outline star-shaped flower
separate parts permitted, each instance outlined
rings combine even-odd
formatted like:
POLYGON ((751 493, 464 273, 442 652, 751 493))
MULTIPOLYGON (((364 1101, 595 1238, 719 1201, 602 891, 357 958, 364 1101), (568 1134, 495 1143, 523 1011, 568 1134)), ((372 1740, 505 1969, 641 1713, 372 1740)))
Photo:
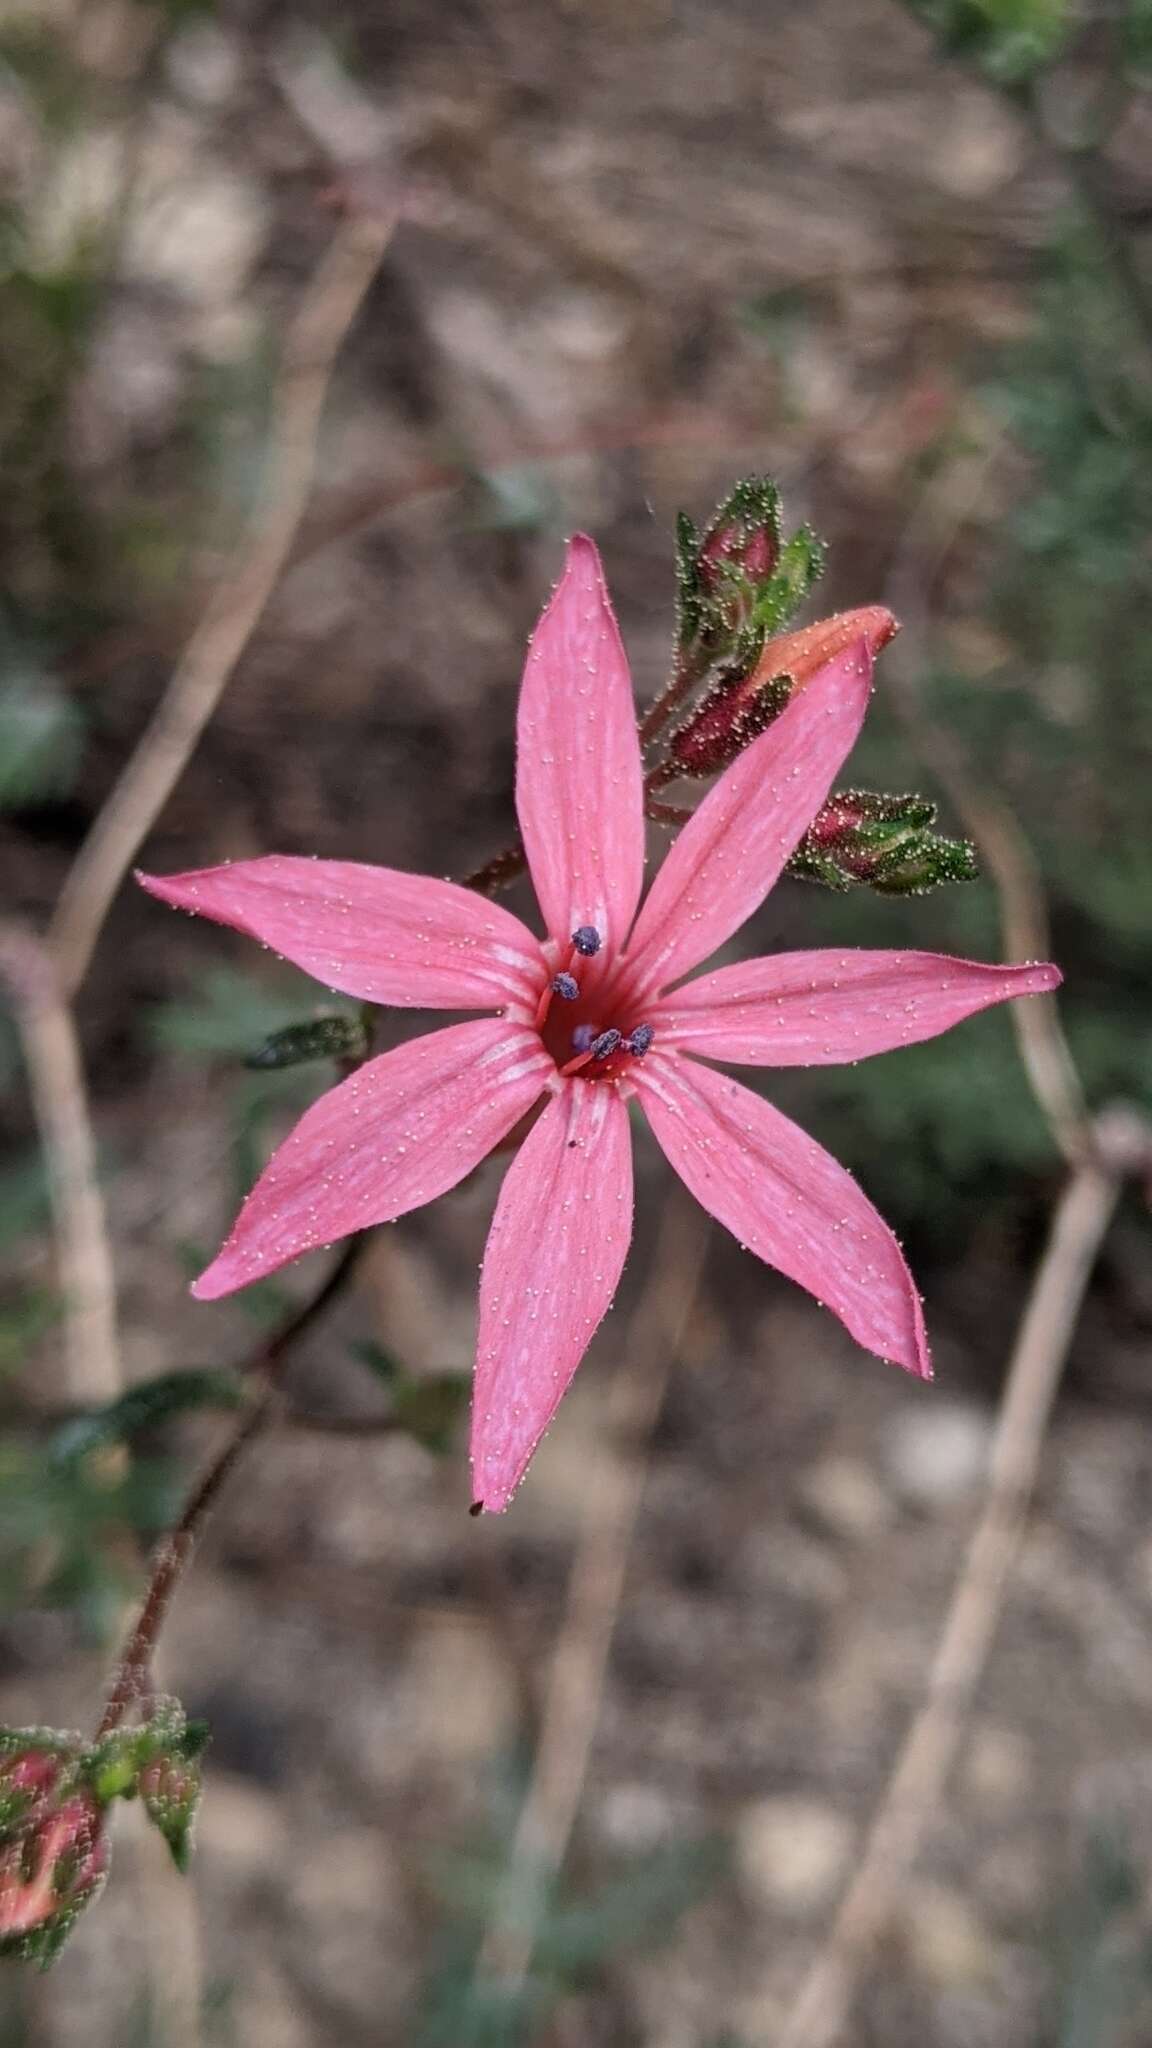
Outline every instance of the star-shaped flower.
POLYGON ((1055 988, 1061 977, 1051 965, 996 966, 926 953, 840 949, 776 954, 684 979, 756 911, 817 812, 858 734, 871 690, 871 655, 866 638, 829 660, 719 779, 684 826, 640 906, 645 854, 643 777, 629 669, 593 543, 580 535, 570 543, 564 574, 531 642, 519 702, 516 808, 546 935, 543 941, 506 910, 451 882, 355 863, 274 856, 143 882, 159 898, 255 936, 329 987, 375 1004, 498 1013, 432 1032, 368 1062, 308 1109, 255 1184, 224 1247, 192 1289, 208 1301, 256 1281, 305 1251, 418 1208, 460 1182, 544 1099, 503 1180, 482 1266, 471 1444, 475 1497, 488 1511, 505 1508, 615 1292, 631 1235, 633 1207, 629 1098, 637 1098, 660 1148, 696 1198, 748 1248, 820 1298, 863 1346, 925 1378, 931 1374, 919 1297, 896 1240, 848 1172, 764 1098, 707 1061, 770 1067, 846 1062, 929 1038, 990 1004, 1055 988))

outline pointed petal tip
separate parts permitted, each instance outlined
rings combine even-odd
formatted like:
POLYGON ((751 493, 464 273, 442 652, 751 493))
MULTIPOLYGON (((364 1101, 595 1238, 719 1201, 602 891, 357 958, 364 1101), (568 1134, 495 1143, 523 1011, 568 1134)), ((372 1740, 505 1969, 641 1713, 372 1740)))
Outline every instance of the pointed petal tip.
POLYGON ((480 1497, 473 1501, 468 1511, 471 1518, 504 1513, 511 1504, 512 1492, 490 1489, 480 1497))
POLYGON ((1030 963, 1030 971, 1036 983, 1036 987, 1028 992, 1033 993, 1053 992, 1062 985, 1064 978, 1062 971, 1053 963, 1030 963))
POLYGON ((901 629, 901 623, 887 607, 879 605, 860 608, 859 617, 873 658, 897 636, 901 629))
POLYGON ((601 558, 597 544, 591 536, 582 530, 577 530, 568 537, 567 544, 567 555, 569 560, 581 560, 592 563, 598 573, 602 573, 601 558))
POLYGON ((221 1298, 243 1284, 240 1280, 229 1277, 225 1255, 221 1253, 190 1286, 189 1291, 195 1300, 202 1302, 210 1302, 221 1298))

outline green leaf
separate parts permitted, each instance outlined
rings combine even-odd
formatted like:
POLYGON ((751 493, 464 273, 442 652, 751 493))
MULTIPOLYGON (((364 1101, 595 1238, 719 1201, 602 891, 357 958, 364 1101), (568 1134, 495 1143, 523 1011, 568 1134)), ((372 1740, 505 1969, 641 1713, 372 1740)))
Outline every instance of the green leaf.
POLYGON ((754 625, 766 637, 774 633, 789 620, 799 608, 823 573, 826 557, 826 547, 810 527, 804 526, 796 532, 782 549, 776 570, 757 598, 752 616, 754 625))
POLYGON ((70 1463, 111 1442, 130 1442, 134 1437, 175 1417, 206 1407, 233 1409, 243 1405, 246 1398, 244 1387, 236 1375, 228 1371, 207 1369, 173 1372, 136 1385, 112 1403, 71 1419, 56 1431, 51 1441, 51 1455, 60 1463, 70 1463))
POLYGON ((252 1069, 281 1069, 325 1059, 332 1060, 362 1059, 368 1050, 369 1031, 364 1018, 350 1013, 333 1013, 289 1025, 270 1034, 259 1048, 248 1055, 245 1064, 252 1069))

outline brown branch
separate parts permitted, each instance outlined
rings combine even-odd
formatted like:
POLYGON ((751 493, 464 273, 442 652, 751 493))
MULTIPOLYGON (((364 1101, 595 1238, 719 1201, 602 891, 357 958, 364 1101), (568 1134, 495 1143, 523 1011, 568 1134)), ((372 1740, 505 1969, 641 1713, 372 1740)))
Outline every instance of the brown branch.
POLYGON ((394 231, 392 215, 355 215, 342 227, 319 265, 288 330, 273 407, 268 481, 236 570, 218 588, 191 637, 153 717, 85 841, 64 886, 50 932, 64 990, 71 995, 83 980, 109 906, 140 846, 186 766, 266 606, 290 552, 311 488, 321 415, 336 357, 394 231))
POLYGON ((258 1345, 240 1370, 262 1385, 206 1466, 189 1495, 177 1521, 155 1547, 144 1597, 123 1649, 97 1734, 99 1740, 118 1726, 130 1707, 149 1690, 149 1674, 153 1654, 174 1594, 193 1553, 203 1527, 219 1495, 255 1439, 260 1435, 279 1407, 278 1375, 292 1348, 343 1290, 354 1270, 366 1239, 363 1234, 350 1238, 317 1292, 285 1319, 278 1331, 258 1345))
POLYGON ((43 940, 16 923, 0 927, 0 980, 7 986, 22 1045, 37 1124, 47 1169, 64 1316, 64 1395, 84 1408, 112 1401, 122 1391, 123 1375, 117 1327, 115 1280, 79 1044, 72 1013, 61 992, 53 958, 43 940))
POLYGON ((1046 1428, 1087 1285, 1126 1175, 1152 1164, 1152 1131, 1136 1113, 1122 1108, 1100 1116, 1094 1130, 1093 1153, 1072 1171, 1058 1205, 1011 1357, 991 1452, 985 1500, 955 1587, 935 1655, 924 1699, 905 1738, 870 1829, 864 1852, 826 1943, 814 1962, 772 2048, 834 2048, 846 2023, 853 1987, 893 1914, 957 1753, 969 1705, 985 1668, 1036 1478, 1046 1428))
MULTIPOLYGON (((1070 1171, 1028 1299, 999 1405, 984 1501, 945 1617, 924 1697, 894 1763, 851 1886, 772 2048, 834 2048, 846 2026, 854 1987, 894 1914, 959 1747, 969 1707, 987 1662, 1037 1474, 1047 1425, 1089 1280, 1126 1176, 1152 1165, 1152 1130, 1139 1114, 1123 1107, 1090 1120, 1075 1066, 1052 998, 1012 1006, 1022 1059, 1035 1098, 1070 1171)), ((983 853, 997 891, 1005 954, 1010 958, 1039 958, 1049 950, 1042 880, 1030 847, 1007 803, 975 783, 958 740, 927 722, 915 690, 910 654, 925 632, 929 595, 959 535, 974 513, 1001 447, 998 441, 958 478, 955 471, 916 507, 891 578, 894 609, 921 627, 899 641, 888 675, 899 685, 901 708, 918 749, 944 785, 983 853)))
POLYGON ((604 1447, 592 1466, 585 1491, 580 1541, 570 1575, 567 1604, 551 1665, 533 1771, 490 1924, 477 1964, 477 1977, 496 1979, 504 1996, 515 1999, 528 1975, 551 1885, 563 1863, 576 1819, 598 1718, 611 1643, 622 1594, 631 1542, 646 1479, 648 1445, 662 1404, 670 1370, 682 1345, 695 1302, 708 1239, 707 1223, 675 1195, 670 1198, 647 1286, 623 1343, 621 1365, 608 1396, 604 1447))

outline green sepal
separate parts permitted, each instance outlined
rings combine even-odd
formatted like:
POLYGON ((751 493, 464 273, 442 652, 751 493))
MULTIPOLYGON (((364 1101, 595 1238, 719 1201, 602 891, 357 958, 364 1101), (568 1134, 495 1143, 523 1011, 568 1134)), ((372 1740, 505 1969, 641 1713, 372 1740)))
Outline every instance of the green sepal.
POLYGON ((969 841, 952 839, 925 832, 916 843, 889 855, 870 884, 877 893, 895 896, 921 895, 946 884, 974 881, 979 875, 979 865, 975 846, 969 841))
POLYGON ((809 526, 802 526, 782 549, 775 572, 756 597, 751 616, 752 622, 764 639, 779 631, 800 607, 822 574, 826 560, 826 546, 809 526))
POLYGON ((931 829, 936 819, 936 804, 917 795, 895 795, 859 790, 836 791, 824 805, 787 864, 786 872, 796 878, 813 881, 840 893, 861 885, 890 896, 920 895, 946 883, 970 881, 978 875, 977 853, 972 843, 938 834, 931 829))

